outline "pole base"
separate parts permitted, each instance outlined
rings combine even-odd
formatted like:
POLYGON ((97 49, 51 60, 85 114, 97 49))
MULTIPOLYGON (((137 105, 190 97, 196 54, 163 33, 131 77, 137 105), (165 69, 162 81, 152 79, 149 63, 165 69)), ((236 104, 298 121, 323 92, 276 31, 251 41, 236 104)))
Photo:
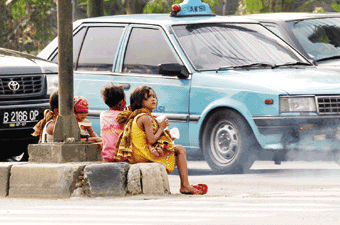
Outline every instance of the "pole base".
POLYGON ((101 149, 99 144, 89 143, 75 143, 53 142, 55 143, 50 143, 30 144, 28 147, 29 162, 44 163, 58 163, 75 162, 98 161, 102 161, 102 156, 101 149))

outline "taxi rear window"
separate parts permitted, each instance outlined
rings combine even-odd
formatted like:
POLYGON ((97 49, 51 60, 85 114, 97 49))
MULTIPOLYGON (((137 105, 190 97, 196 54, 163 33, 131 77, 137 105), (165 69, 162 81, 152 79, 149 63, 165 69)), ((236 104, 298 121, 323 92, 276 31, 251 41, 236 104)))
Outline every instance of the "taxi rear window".
POLYGON ((80 53, 76 70, 104 71, 112 71, 113 64, 120 41, 124 28, 125 27, 90 27, 87 32, 80 53))

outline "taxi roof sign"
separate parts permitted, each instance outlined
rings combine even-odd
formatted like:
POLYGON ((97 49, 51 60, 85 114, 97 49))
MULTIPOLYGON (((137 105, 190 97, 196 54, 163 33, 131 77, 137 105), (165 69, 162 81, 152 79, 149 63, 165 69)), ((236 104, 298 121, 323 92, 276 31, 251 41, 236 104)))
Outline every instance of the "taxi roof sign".
POLYGON ((215 16, 212 12, 208 4, 204 3, 200 0, 184 0, 182 3, 173 5, 172 8, 172 12, 171 10, 170 16, 175 17, 196 16, 215 16))

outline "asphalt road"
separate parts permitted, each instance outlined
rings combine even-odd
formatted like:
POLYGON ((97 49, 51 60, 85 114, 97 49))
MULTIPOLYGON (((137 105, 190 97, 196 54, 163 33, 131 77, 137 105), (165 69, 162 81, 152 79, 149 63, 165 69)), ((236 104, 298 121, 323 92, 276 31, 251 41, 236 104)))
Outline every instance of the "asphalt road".
POLYGON ((142 195, 125 197, 109 198, 78 198, 49 200, 43 199, 16 199, 4 198, 0 199, 0 224, 32 224, 36 225, 45 224, 61 224, 65 225, 92 224, 200 224, 284 224, 340 224, 340 167, 331 161, 304 162, 300 161, 284 162, 279 166, 270 161, 256 161, 248 174, 229 175, 212 173, 205 161, 189 161, 189 178, 192 183, 206 183, 209 187, 208 195, 202 196, 196 196, 180 195, 179 190, 179 179, 176 169, 169 177, 170 186, 172 194, 167 196, 146 196, 142 195))

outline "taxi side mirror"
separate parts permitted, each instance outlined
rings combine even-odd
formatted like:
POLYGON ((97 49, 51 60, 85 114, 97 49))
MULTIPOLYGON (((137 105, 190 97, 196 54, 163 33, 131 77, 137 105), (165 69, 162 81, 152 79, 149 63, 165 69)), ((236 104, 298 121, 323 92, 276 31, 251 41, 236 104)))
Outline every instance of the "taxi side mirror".
POLYGON ((185 79, 189 77, 189 74, 185 67, 177 63, 169 63, 167 64, 160 64, 158 65, 159 69, 159 74, 166 76, 177 76, 181 79, 185 79))

